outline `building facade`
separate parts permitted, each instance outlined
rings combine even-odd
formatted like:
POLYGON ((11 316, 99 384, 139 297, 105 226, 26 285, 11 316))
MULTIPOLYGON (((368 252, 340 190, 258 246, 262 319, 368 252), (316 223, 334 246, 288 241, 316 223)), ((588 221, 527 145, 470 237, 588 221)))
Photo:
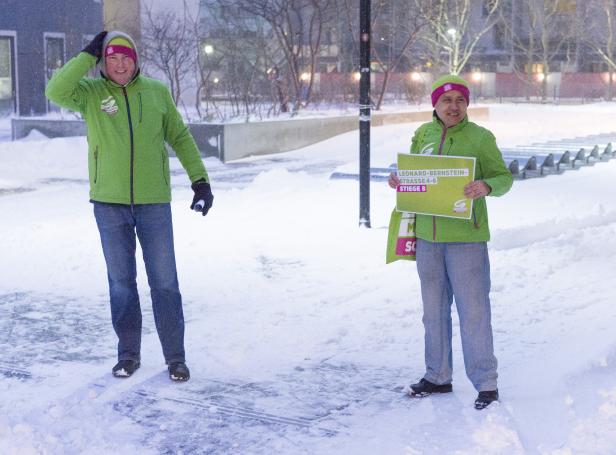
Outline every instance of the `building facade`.
POLYGON ((0 115, 14 114, 24 116, 42 115, 59 109, 45 99, 44 90, 47 82, 56 70, 74 55, 78 53, 91 38, 102 29, 103 23, 102 5, 101 0, 0 0, 0 115))
MULTIPOLYGON (((387 91, 399 93, 414 92, 422 79, 426 81, 444 72, 453 71, 473 75, 480 97, 551 97, 612 98, 616 92, 616 22, 608 20, 616 16, 616 0, 500 0, 495 10, 493 0, 460 0, 446 2, 434 0, 381 0, 372 2, 372 67, 377 88, 384 74, 390 82, 387 91), (442 3, 450 5, 455 3, 460 7, 443 10, 435 7, 442 3), (454 64, 458 51, 464 55, 454 64)), ((356 91, 355 86, 346 79, 358 69, 359 0, 329 1, 334 13, 327 15, 315 68, 314 80, 320 82, 312 89, 317 92, 327 86, 331 95, 356 91)), ((235 21, 221 20, 220 5, 238 5, 233 0, 200 0, 203 39, 230 37, 239 30, 235 21)), ((278 42, 283 35, 274 36, 262 20, 262 46, 257 46, 273 64, 285 71, 278 42)), ((309 9, 302 0, 290 0, 279 4, 296 13, 301 9, 304 23, 310 23, 309 9)), ((234 49, 233 57, 249 55, 250 42, 234 49)), ((297 31, 291 23, 283 33, 294 37, 297 31)), ((229 59, 228 53, 219 53, 221 68, 229 59)), ((308 58, 297 62, 300 71, 306 71, 308 58)))

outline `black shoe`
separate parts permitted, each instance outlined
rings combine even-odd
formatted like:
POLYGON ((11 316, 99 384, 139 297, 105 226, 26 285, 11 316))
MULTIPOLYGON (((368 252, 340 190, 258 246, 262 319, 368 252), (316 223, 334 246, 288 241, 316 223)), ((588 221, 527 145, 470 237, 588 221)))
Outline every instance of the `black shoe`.
POLYGON ((168 366, 169 376, 172 381, 188 381, 190 378, 190 373, 188 368, 184 362, 176 362, 172 363, 168 366))
POLYGON ((120 378, 126 378, 132 376, 136 370, 140 367, 140 362, 135 360, 121 360, 113 367, 112 372, 113 376, 120 378))
POLYGON ((433 393, 447 393, 452 392, 452 383, 438 385, 430 382, 423 378, 419 382, 410 386, 411 390, 409 391, 409 395, 413 397, 422 398, 428 396, 433 393))
POLYGON ((474 403, 475 409, 480 410, 484 409, 488 406, 493 402, 499 400, 498 389, 490 391, 480 391, 477 398, 474 403))

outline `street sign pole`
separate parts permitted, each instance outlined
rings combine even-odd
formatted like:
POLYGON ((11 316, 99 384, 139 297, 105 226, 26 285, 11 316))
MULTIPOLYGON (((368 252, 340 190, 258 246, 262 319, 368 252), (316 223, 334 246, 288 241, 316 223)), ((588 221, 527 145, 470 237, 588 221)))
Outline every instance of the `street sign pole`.
POLYGON ((360 0, 360 73, 359 122, 360 144, 359 176, 360 192, 360 214, 359 225, 370 229, 370 125, 371 115, 370 92, 370 40, 371 28, 370 19, 371 13, 370 9, 371 4, 371 0, 360 0))

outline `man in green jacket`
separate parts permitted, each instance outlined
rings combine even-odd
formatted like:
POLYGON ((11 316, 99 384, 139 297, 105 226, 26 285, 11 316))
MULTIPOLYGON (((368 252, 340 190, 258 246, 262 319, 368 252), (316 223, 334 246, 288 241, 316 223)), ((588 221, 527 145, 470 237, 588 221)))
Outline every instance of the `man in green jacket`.
MULTIPOLYGON (((479 394, 475 402, 475 409, 482 409, 498 399, 497 378, 497 360, 494 355, 489 294, 490 288, 490 276, 487 243, 490 237, 485 196, 502 196, 512 187, 513 179, 504 162, 491 132, 469 121, 466 113, 470 97, 468 83, 459 76, 447 75, 436 80, 432 87, 432 103, 435 109, 432 122, 419 126, 412 140, 411 153, 433 155, 467 156, 476 158, 475 180, 464 187, 464 195, 474 200, 471 220, 417 214, 415 231, 417 237, 416 260, 421 286, 424 313, 426 374, 418 383, 411 385, 410 396, 423 397, 435 393, 452 392, 452 332, 451 307, 454 296, 460 320, 460 328, 466 373, 479 394)), ((389 180, 389 187, 396 188, 401 183, 396 173, 391 173, 389 180)))
POLYGON ((136 282, 136 237, 141 246, 151 293, 154 318, 170 378, 175 381, 186 381, 191 376, 184 355, 184 322, 181 296, 177 278, 170 204, 171 196, 169 161, 165 143, 172 147, 191 180, 194 197, 190 208, 206 214, 212 205, 213 198, 207 174, 195 142, 177 110, 169 91, 162 83, 141 75, 136 45, 130 36, 123 32, 104 32, 100 33, 74 58, 57 71, 47 85, 46 96, 52 101, 68 109, 81 113, 87 124, 90 194, 107 267, 113 328, 118 336, 118 363, 111 369, 115 377, 130 377, 140 366, 140 355, 142 318, 136 282), (87 74, 98 62, 102 77, 88 79, 87 74))

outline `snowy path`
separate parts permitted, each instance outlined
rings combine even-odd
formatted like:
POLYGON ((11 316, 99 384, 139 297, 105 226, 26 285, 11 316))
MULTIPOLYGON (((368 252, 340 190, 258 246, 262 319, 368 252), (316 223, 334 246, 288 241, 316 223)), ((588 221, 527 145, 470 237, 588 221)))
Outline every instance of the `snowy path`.
MULTIPOLYGON (((84 179, 83 138, 0 144, 0 210, 2 214, 0 298, 0 453, 128 453, 347 454, 613 454, 616 441, 616 295, 611 277, 616 258, 616 201, 613 196, 616 162, 603 163, 559 176, 516 183, 510 195, 490 200, 493 322, 502 402, 480 413, 471 408, 475 393, 464 374, 457 322, 454 315, 454 394, 417 400, 406 397, 403 389, 423 374, 423 334, 419 287, 413 263, 384 265, 384 245, 393 196, 385 185, 372 185, 372 230, 357 230, 357 183, 328 180, 335 166, 355 162, 357 134, 350 133, 287 155, 248 159, 230 166, 208 161, 216 193, 215 208, 204 220, 186 209, 192 194, 182 173, 174 172, 174 218, 177 256, 187 324, 187 351, 193 379, 185 384, 171 384, 167 379, 151 313, 144 269, 138 271, 144 321, 142 367, 132 379, 116 380, 108 373, 114 362, 114 335, 110 325, 104 265, 84 179)), ((605 106, 598 106, 591 123, 582 124, 574 111, 503 107, 487 125, 511 145, 546 139, 538 126, 545 111, 557 117, 547 127, 560 124, 560 137, 613 130, 611 116, 602 121, 605 106)), ((414 125, 395 125, 373 131, 373 165, 389 164, 396 152, 406 149, 414 125)), ((554 138, 558 130, 544 132, 554 138)))

